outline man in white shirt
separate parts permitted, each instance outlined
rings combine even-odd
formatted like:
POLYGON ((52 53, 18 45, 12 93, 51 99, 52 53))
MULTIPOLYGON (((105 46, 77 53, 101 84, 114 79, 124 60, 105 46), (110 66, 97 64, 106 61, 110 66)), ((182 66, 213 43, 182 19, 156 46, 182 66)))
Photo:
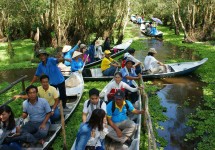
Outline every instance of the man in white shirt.
POLYGON ((99 99, 99 91, 95 88, 93 88, 89 90, 89 97, 90 99, 85 101, 82 115, 82 120, 83 122, 87 122, 89 119, 94 109, 98 108, 103 109, 106 113, 106 103, 103 101, 99 99))
POLYGON ((149 74, 164 73, 168 72, 167 71, 167 66, 161 62, 160 63, 157 59, 156 61, 156 58, 153 56, 158 53, 156 52, 155 48, 150 48, 148 52, 148 55, 145 57, 144 64, 145 71, 149 74))

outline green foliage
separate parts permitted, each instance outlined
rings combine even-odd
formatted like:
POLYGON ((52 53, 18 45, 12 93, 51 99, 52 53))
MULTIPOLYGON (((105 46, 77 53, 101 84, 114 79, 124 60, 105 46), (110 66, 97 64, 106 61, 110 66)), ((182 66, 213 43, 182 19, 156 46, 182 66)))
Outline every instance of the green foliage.
POLYGON ((167 145, 167 141, 163 138, 158 136, 157 130, 162 128, 159 124, 160 121, 166 121, 168 119, 163 113, 166 109, 166 108, 160 105, 160 100, 156 94, 156 92, 161 88, 159 87, 154 85, 153 86, 151 82, 147 82, 146 84, 145 82, 145 88, 148 94, 149 102, 148 101, 149 112, 151 116, 152 120, 153 129, 156 140, 156 142, 160 143, 161 147, 165 147, 167 145))
POLYGON ((36 67, 37 64, 33 64, 32 65, 31 60, 33 57, 34 52, 33 51, 33 47, 34 43, 29 39, 24 39, 26 40, 17 40, 12 42, 11 45, 14 50, 14 58, 6 57, 6 53, 7 45, 6 43, 0 43, 0 63, 0 70, 18 69, 19 68, 31 68, 36 67))

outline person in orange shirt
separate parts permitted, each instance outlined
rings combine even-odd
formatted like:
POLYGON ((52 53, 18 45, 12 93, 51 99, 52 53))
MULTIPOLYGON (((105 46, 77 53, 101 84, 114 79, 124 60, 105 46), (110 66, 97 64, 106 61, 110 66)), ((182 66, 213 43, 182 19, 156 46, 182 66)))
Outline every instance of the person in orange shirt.
POLYGON ((109 51, 111 50, 105 50, 104 52, 105 56, 103 60, 102 59, 101 68, 102 72, 104 76, 113 76, 116 71, 117 67, 120 67, 120 64, 116 61, 110 57, 111 52, 109 51))

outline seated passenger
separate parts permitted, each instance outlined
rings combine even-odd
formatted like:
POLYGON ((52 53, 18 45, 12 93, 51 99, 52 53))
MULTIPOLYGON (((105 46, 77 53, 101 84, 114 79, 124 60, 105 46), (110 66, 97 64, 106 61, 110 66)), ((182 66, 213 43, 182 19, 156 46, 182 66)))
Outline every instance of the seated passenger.
MULTIPOLYGON (((43 99, 47 100, 51 108, 51 118, 50 116, 51 123, 53 123, 57 120, 59 120, 60 116, 60 111, 58 107, 59 101, 59 96, 58 92, 55 87, 49 85, 49 77, 46 75, 42 75, 40 78, 41 86, 38 87, 38 97, 45 98, 43 99)), ((17 99, 18 98, 28 99, 28 95, 15 95, 14 97, 17 99)))
POLYGON ((104 54, 102 51, 101 42, 102 41, 98 40, 95 42, 95 54, 94 55, 95 61, 98 60, 102 59, 104 54))
POLYGON ((21 150, 21 145, 19 143, 15 142, 9 142, 10 138, 20 135, 20 127, 18 126, 16 126, 14 115, 14 114, 9 106, 5 105, 0 107, 0 149, 3 150, 21 150))
POLYGON ((124 54, 124 59, 128 59, 132 60, 135 64, 133 66, 135 69, 136 74, 142 73, 141 72, 141 66, 140 65, 142 64, 139 60, 134 57, 135 51, 135 49, 131 48, 130 48, 127 53, 124 54))
POLYGON ((107 104, 107 116, 108 124, 111 126, 108 126, 108 131, 110 132, 106 135, 108 136, 116 141, 123 143, 128 144, 131 142, 131 137, 135 131, 136 127, 136 125, 133 121, 128 119, 127 114, 128 111, 134 114, 143 114, 144 112, 144 110, 136 110, 133 106, 130 101, 126 100, 125 99, 125 95, 123 91, 119 90, 115 93, 114 100, 107 104))
POLYGON ((148 52, 148 54, 145 58, 144 61, 144 65, 145 71, 149 74, 164 73, 168 72, 167 71, 167 66, 161 62, 160 62, 157 60, 156 59, 154 56, 157 52, 156 52, 155 48, 150 48, 148 52))
POLYGON ((43 138, 44 138, 47 136, 50 125, 50 121, 49 119, 51 115, 51 109, 48 102, 44 99, 37 96, 38 92, 37 86, 31 85, 25 89, 28 97, 23 103, 23 111, 22 118, 24 119, 28 117, 29 115, 29 121, 22 126, 21 128, 21 132, 20 136, 14 137, 13 140, 16 141, 27 142, 33 144, 37 144, 38 142, 41 144, 45 143, 44 142, 43 138))
POLYGON ((129 86, 129 85, 122 81, 122 76, 121 72, 116 72, 114 76, 114 82, 113 82, 110 84, 109 85, 107 88, 104 99, 106 103, 107 102, 110 102, 108 101, 114 100, 114 96, 117 90, 120 90, 125 91, 125 89, 129 91, 134 92, 138 91, 138 88, 134 88, 129 86))
POLYGON ((94 110, 98 108, 103 109, 106 113, 106 103, 101 100, 100 101, 99 95, 99 91, 97 89, 93 88, 89 90, 89 97, 90 99, 85 101, 84 104, 84 106, 82 116, 82 121, 84 122, 88 122, 90 117, 91 117, 91 115, 93 111, 94 110))
POLYGON ((97 109, 93 110, 92 114, 88 122, 82 123, 79 129, 75 143, 75 147, 74 150, 91 150, 89 149, 98 150, 103 150, 105 149, 104 144, 101 140, 103 140, 108 132, 107 127, 107 122, 105 122, 106 118, 105 120, 106 115, 104 110, 102 109, 97 109))
MULTIPOLYGON (((126 61, 125 67, 120 70, 120 71, 122 74, 122 81, 128 84, 129 86, 134 87, 136 86, 133 84, 133 80, 138 80, 142 78, 142 75, 140 74, 137 75, 135 72, 135 69, 133 68, 134 62, 132 60, 128 59, 126 61)), ((125 90, 126 95, 129 100, 134 104, 138 99, 138 93, 136 92, 131 92, 127 90, 125 90)))
POLYGON ((81 71, 82 68, 84 63, 83 62, 82 57, 82 53, 77 51, 76 50, 73 54, 72 58, 71 69, 72 72, 79 71, 81 71))
POLYGON ((80 39, 77 44, 76 43, 76 47, 75 45, 72 49, 71 46, 65 45, 63 49, 62 50, 63 54, 63 58, 65 59, 64 63, 66 66, 70 66, 71 64, 71 62, 66 60, 70 59, 71 60, 72 59, 72 55, 74 51, 78 49, 78 47, 81 42, 80 39))
POLYGON ((115 60, 110 57, 111 52, 109 50, 105 50, 104 55, 105 53, 105 56, 102 61, 101 64, 101 69, 104 76, 113 76, 116 71, 117 67, 120 67, 119 63, 115 61, 115 60))
POLYGON ((110 50, 111 49, 110 44, 110 39, 111 38, 107 37, 106 38, 103 45, 103 50, 110 50))

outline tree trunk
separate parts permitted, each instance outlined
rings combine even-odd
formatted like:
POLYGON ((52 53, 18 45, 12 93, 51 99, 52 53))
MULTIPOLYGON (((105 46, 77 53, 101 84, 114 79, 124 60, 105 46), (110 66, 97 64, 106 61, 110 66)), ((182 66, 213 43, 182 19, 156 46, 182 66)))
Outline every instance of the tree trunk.
POLYGON ((184 42, 188 42, 189 43, 194 41, 189 37, 189 36, 187 32, 183 22, 180 15, 180 4, 179 0, 177 0, 177 6, 178 18, 179 22, 181 25, 182 29, 184 33, 184 42))
POLYGON ((178 25, 176 21, 175 14, 174 10, 172 13, 172 17, 175 25, 174 31, 175 29, 175 35, 179 35, 179 29, 178 25))

